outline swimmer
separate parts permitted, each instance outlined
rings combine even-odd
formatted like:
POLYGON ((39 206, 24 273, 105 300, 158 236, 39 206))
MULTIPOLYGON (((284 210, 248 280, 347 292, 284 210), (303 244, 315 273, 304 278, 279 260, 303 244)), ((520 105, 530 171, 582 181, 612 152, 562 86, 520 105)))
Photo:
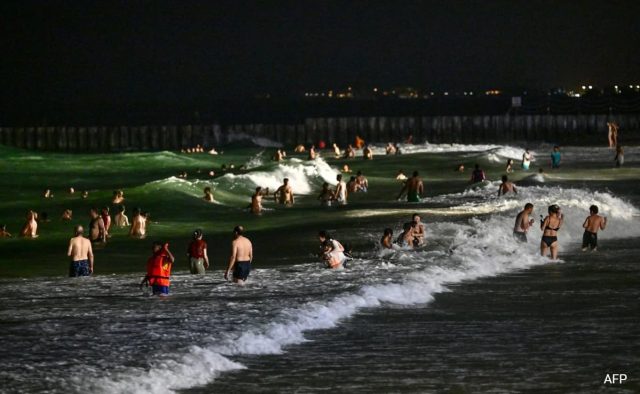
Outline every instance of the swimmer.
POLYGON ((331 251, 333 254, 334 263, 339 262, 339 266, 328 267, 331 268, 337 268, 341 265, 346 268, 346 261, 351 257, 349 251, 338 241, 334 239, 330 236, 328 232, 323 230, 318 232, 318 238, 320 242, 320 251, 319 256, 324 259, 325 253, 325 243, 329 243, 331 247, 331 251))
POLYGON ((616 147, 618 145, 617 142, 618 129, 619 129, 618 125, 614 122, 607 122, 608 130, 608 136, 609 148, 612 149, 616 147))
POLYGON ((506 173, 510 173, 513 172, 513 160, 509 158, 507 161, 505 171, 506 173))
POLYGON ((74 229, 74 237, 70 239, 67 255, 70 257, 69 276, 71 277, 90 276, 94 271, 94 257, 91 242, 83 236, 84 230, 81 225, 76 225, 74 229))
POLYGON ((414 239, 413 230, 416 222, 408 222, 403 224, 403 232, 399 236, 396 241, 397 244, 402 247, 414 247, 414 239))
POLYGON ((113 192, 112 204, 114 205, 118 205, 123 203, 125 199, 124 196, 124 192, 121 190, 117 190, 113 192))
POLYGON ((368 145, 364 147, 363 152, 363 159, 366 160, 372 160, 373 158, 373 152, 369 146, 368 145))
POLYGON ((483 181, 486 180, 486 176, 483 170, 481 169, 480 168, 478 164, 475 164, 475 168, 472 174, 470 179, 470 183, 478 183, 483 181))
POLYGON ((526 148, 524 153, 523 154, 521 166, 523 170, 529 170, 530 165, 532 157, 531 153, 530 153, 528 148, 526 148))
POLYGON ((349 144, 346 150, 345 149, 344 157, 347 158, 355 158, 356 152, 355 154, 355 150, 353 146, 349 144))
POLYGON ((343 250, 341 245, 337 241, 331 240, 326 240, 322 243, 323 251, 322 260, 326 262, 327 268, 333 269, 337 269, 343 267, 343 264, 346 259, 343 250), (338 247, 335 243, 337 243, 338 247))
POLYGON ((336 143, 333 143, 333 147, 334 153, 335 158, 337 159, 341 157, 342 153, 339 147, 336 143))
POLYGON ((89 192, 85 190, 85 191, 82 192, 81 197, 83 199, 87 199, 89 196, 89 192))
POLYGON ((514 192, 512 193, 517 194, 517 190, 514 183, 508 180, 508 176, 503 174, 501 178, 502 182, 499 186, 498 193, 498 197, 502 196, 500 195, 505 195, 509 192, 514 192))
POLYGON ((53 194, 50 189, 45 189, 43 193, 43 197, 46 199, 52 198, 54 197, 53 194))
POLYGON ((598 215, 598 206, 592 205, 589 210, 590 210, 590 214, 585 220, 582 227, 586 230, 583 235, 582 247, 582 251, 586 251, 590 248, 593 252, 597 250, 597 234, 599 230, 605 230, 607 223, 607 218, 602 216, 598 215))
POLYGON ((394 143, 395 155, 401 155, 402 153, 402 152, 398 144, 399 143, 394 143))
POLYGON ((193 233, 193 239, 188 248, 187 254, 190 264, 190 270, 191 274, 199 274, 204 275, 206 269, 208 269, 210 265, 207 253, 207 243, 203 239, 203 235, 202 230, 196 229, 193 233))
POLYGON ((380 241, 382 248, 387 249, 392 249, 393 247, 393 232, 391 228, 385 228, 384 231, 383 235, 380 241))
POLYGON ((408 202, 420 202, 420 197, 424 191, 424 187, 423 182, 419 175, 418 171, 414 171, 412 177, 407 180, 400 192, 397 198, 399 201, 406 192, 408 202))
POLYGON ((335 199, 339 205, 346 205, 347 203, 348 194, 347 190, 347 186, 343 180, 342 179, 342 174, 338 174, 336 178, 337 182, 336 189, 335 187, 334 193, 335 199))
POLYGON ((106 243, 106 235, 107 235, 104 221, 102 217, 98 212, 97 208, 90 208, 90 216, 91 218, 89 226, 89 238, 91 242, 96 243, 106 243))
POLYGON ((561 154, 559 146, 554 146, 553 150, 550 156, 551 156, 551 165, 552 169, 556 169, 560 167, 561 158, 561 154))
POLYGON ((130 237, 142 239, 146 237, 146 217, 142 213, 138 207, 134 211, 130 229, 129 233, 130 237))
POLYGON ((283 160, 282 154, 280 149, 278 149, 274 155, 273 160, 277 162, 279 162, 283 160))
POLYGON ((389 141, 385 149, 386 155, 395 155, 396 153, 396 149, 392 143, 390 142, 389 141))
POLYGON ((37 214, 33 211, 29 210, 27 216, 27 221, 23 227, 20 232, 20 236, 26 238, 36 238, 40 235, 37 234, 38 225, 37 220, 37 214))
POLYGON ((466 170, 465 169, 464 164, 460 163, 456 168, 455 171, 462 173, 466 170))
POLYGON ((413 144, 413 135, 411 134, 409 134, 405 141, 405 144, 413 144))
POLYGON ((104 207, 101 212, 101 216, 103 220, 105 228, 105 233, 106 237, 112 237, 109 233, 111 226, 112 222, 109 210, 109 207, 104 207))
POLYGON ((624 151, 622 146, 618 145, 616 148, 616 154, 614 160, 616 163, 616 168, 620 168, 624 163, 624 151))
POLYGON ((352 171, 348 165, 349 164, 344 164, 342 169, 341 172, 346 173, 351 173, 352 171))
POLYGON ((357 191, 366 192, 368 191, 368 182, 367 178, 363 175, 361 171, 358 171, 356 177, 357 191))
POLYGON ((215 171, 212 170, 208 172, 208 176, 210 177, 214 177, 215 175, 215 171))
POLYGON ((550 250, 552 260, 557 260, 558 249, 557 231, 561 228, 564 219, 560 209, 556 204, 549 206, 548 211, 549 215, 542 220, 540 228, 543 232, 541 243, 541 255, 545 256, 548 248, 550 250))
POLYGON ((333 200, 335 200, 335 196, 333 192, 329 187, 329 183, 325 182, 324 181, 322 190, 318 197, 318 200, 320 200, 321 206, 330 207, 333 200))
POLYGON ((75 193, 75 189, 73 187, 69 187, 68 191, 68 195, 69 193, 70 195, 75 193))
POLYGON ((175 259, 169 249, 169 245, 167 242, 163 244, 157 241, 152 243, 152 255, 147 262, 147 273, 140 285, 141 286, 145 283, 152 286, 152 295, 166 296, 169 294, 171 269, 175 259))
POLYGON ((308 160, 314 160, 316 159, 316 155, 315 146, 313 145, 309 148, 308 155, 308 160))
POLYGON ((212 192, 210 187, 205 187, 203 191, 204 192, 204 196, 201 198, 205 201, 209 202, 213 202, 214 200, 212 192))
POLYGON ((306 149, 303 144, 300 144, 296 146, 294 150, 295 153, 303 153, 307 150, 306 149))
POLYGON ((397 174, 395 179, 402 182, 406 181, 408 179, 403 170, 401 169, 400 169, 397 174))
POLYGON ((424 241, 425 233, 425 227, 423 222, 421 222, 421 216, 417 213, 412 214, 412 222, 414 222, 413 228, 414 246, 420 246, 425 244, 425 239, 424 241))
POLYGON ((233 282, 243 286, 246 282, 251 270, 251 265, 253 258, 253 250, 251 241, 248 238, 244 237, 244 228, 241 226, 236 226, 233 231, 233 239, 231 247, 231 253, 228 267, 224 274, 224 279, 227 280, 232 272, 233 282))
POLYGON ((354 193, 358 191, 358 187, 355 176, 351 176, 349 181, 348 181, 346 185, 348 193, 354 193))
POLYGON ((291 187, 289 184, 289 179, 285 178, 282 185, 274 192, 274 198, 276 202, 282 205, 289 205, 289 206, 294 204, 294 195, 291 187))
POLYGON ((6 226, 7 225, 3 224, 1 225, 0 226, 0 238, 11 238, 12 236, 12 234, 7 231, 6 226))
POLYGON ((61 217, 61 220, 66 221, 71 221, 72 219, 73 212, 69 209, 65 209, 61 217))
POLYGON ((251 211, 253 214, 260 215, 263 208, 262 204, 262 200, 263 196, 269 195, 269 188, 264 189, 258 185, 255 190, 255 192, 251 198, 251 211))
POLYGON ((116 226, 121 227, 126 227, 130 225, 129 220, 125 213, 126 208, 124 205, 120 205, 119 207, 118 205, 118 213, 115 215, 114 220, 116 226))
POLYGON ((365 142, 360 136, 356 135, 354 143, 355 149, 361 149, 365 146, 365 142))
POLYGON ((524 208, 516 217, 515 223, 513 231, 513 235, 515 239, 521 242, 527 242, 527 233, 531 227, 535 223, 534 219, 530 219, 529 217, 533 211, 534 205, 530 203, 526 203, 524 208))

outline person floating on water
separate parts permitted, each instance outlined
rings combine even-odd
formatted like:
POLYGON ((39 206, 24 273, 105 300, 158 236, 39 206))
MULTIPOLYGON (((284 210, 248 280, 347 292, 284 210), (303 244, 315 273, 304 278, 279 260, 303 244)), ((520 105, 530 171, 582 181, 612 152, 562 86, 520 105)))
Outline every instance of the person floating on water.
POLYGON ((303 153, 307 150, 306 149, 301 143, 294 148, 294 153, 303 153))
POLYGON ((486 180, 486 176, 483 170, 481 169, 480 168, 479 164, 475 164, 475 167, 471 175, 470 182, 471 183, 477 183, 482 182, 486 180))
POLYGON ((357 191, 363 192, 367 193, 369 185, 368 182, 367 178, 365 177, 361 171, 358 171, 356 177, 357 191))
POLYGON ((169 295, 171 269, 175 259, 169 249, 169 244, 155 241, 152 245, 152 255, 147 262, 147 273, 146 275, 140 284, 141 288, 145 284, 152 286, 152 294, 155 295, 165 296, 169 295))
POLYGON ((501 178, 502 182, 499 186, 498 193, 498 197, 502 196, 500 195, 505 195, 510 192, 517 194, 517 190, 514 183, 508 180, 508 176, 503 174, 501 178))
POLYGON ((106 243, 106 233, 105 226, 104 222, 102 218, 98 213, 97 208, 90 208, 90 218, 91 218, 89 226, 89 238, 92 243, 106 243))
POLYGON ((347 203, 348 194, 347 190, 347 186, 343 180, 342 174, 338 174, 336 178, 337 182, 337 184, 333 194, 335 199, 339 205, 346 205, 347 203))
POLYGON ((269 188, 264 189, 260 186, 255 188, 255 193, 251 196, 251 200, 250 209, 253 214, 260 215, 262 212, 263 208, 262 204, 262 200, 263 196, 269 195, 269 188))
POLYGON ((141 212, 140 208, 134 208, 133 216, 129 233, 130 237, 142 239, 146 237, 146 218, 141 212))
POLYGON ((8 232, 5 224, 1 224, 0 227, 0 238, 12 238, 12 234, 8 232))
POLYGON ((193 239, 189 245, 187 253, 187 257, 189 258, 190 268, 191 274, 199 274, 204 275, 206 270, 210 265, 209 259, 207 253, 207 243, 203 239, 203 233, 201 229, 197 229, 192 233, 193 239))
POLYGON ((611 149, 615 148, 618 144, 617 142, 618 138, 618 129, 619 129, 618 125, 614 122, 607 122, 608 130, 608 138, 609 148, 611 149))
POLYGON ((228 280, 230 274, 232 273, 233 282, 243 286, 246 282, 251 270, 251 265, 253 258, 252 242, 243 235, 245 229, 239 225, 233 229, 233 239, 231 247, 231 253, 228 267, 224 274, 224 279, 228 280))
POLYGON ((543 232, 541 243, 541 255, 545 256, 547 252, 547 249, 550 249, 551 258, 556 261, 558 254, 558 244, 557 233, 562 226, 564 218, 562 214, 559 206, 554 204, 548 207, 548 216, 541 220, 541 225, 540 227, 543 232))
POLYGON ((523 170, 529 170, 530 165, 532 157, 531 153, 530 153, 528 148, 526 148, 524 153, 523 154, 521 166, 523 170))
POLYGON ((37 234, 38 226, 37 217, 37 213, 31 210, 27 214, 27 220, 20 232, 20 236, 26 238, 36 238, 40 235, 37 234))
POLYGON ((530 220, 530 215, 532 214, 534 206, 532 203, 526 203, 524 208, 516 217, 513 233, 514 238, 521 242, 527 242, 527 233, 531 227, 536 222, 532 217, 530 220))
POLYGON ((397 198, 399 201, 406 192, 407 198, 407 202, 420 202, 420 197, 424 191, 424 187, 423 182, 419 175, 418 171, 414 171, 412 177, 408 179, 405 183, 397 198))
POLYGON ((346 263, 351 256, 349 251, 338 241, 332 238, 327 231, 322 230, 318 232, 318 238, 320 242, 320 257, 327 263, 327 267, 333 269, 342 267, 346 268, 346 263))
POLYGON ((212 192, 211 187, 208 186, 203 189, 204 195, 202 198, 204 201, 210 202, 214 202, 214 198, 212 192))
POLYGON ((118 213, 115 215, 114 220, 116 226, 119 227, 127 227, 131 224, 129 224, 129 220, 125 213, 126 207, 123 205, 119 205, 118 208, 118 213))
POLYGON ((550 156, 551 156, 551 165, 552 169, 558 169, 560 166, 561 158, 561 154, 559 146, 555 145, 557 146, 554 146, 553 150, 550 156))
POLYGON ((383 234, 383 235, 380 241, 382 248, 387 249, 392 249, 393 247, 393 230, 390 228, 385 228, 383 234))
POLYGON ((414 239, 412 244, 416 247, 421 246, 425 244, 425 227, 423 222, 421 222, 421 216, 417 213, 412 214, 412 223, 416 223, 412 227, 412 234, 414 239))
POLYGON ((607 223, 607 218, 599 215, 598 214, 599 210, 597 205, 592 205, 589 210, 590 214, 585 220, 583 224, 584 231, 582 243, 582 251, 586 251, 590 248, 593 252, 597 250, 597 234, 599 230, 605 230, 607 223))
POLYGON ((624 151, 622 146, 618 145, 616 148, 616 154, 614 160, 616 163, 616 168, 620 168, 624 163, 624 151))
POLYGON ((83 236, 84 230, 81 225, 76 225, 74 229, 74 237, 70 239, 67 256, 69 256, 71 260, 69 268, 69 276, 71 277, 90 276, 94 271, 94 257, 91 242, 83 236))
POLYGON ((323 185, 322 190, 317 199, 320 201, 321 206, 330 207, 333 200, 335 200, 335 196, 333 192, 330 188, 328 182, 324 182, 323 185))
POLYGON ((294 205, 294 196, 292 188, 289 184, 289 179, 285 178, 282 185, 274 192, 274 198, 276 202, 282 205, 294 205))

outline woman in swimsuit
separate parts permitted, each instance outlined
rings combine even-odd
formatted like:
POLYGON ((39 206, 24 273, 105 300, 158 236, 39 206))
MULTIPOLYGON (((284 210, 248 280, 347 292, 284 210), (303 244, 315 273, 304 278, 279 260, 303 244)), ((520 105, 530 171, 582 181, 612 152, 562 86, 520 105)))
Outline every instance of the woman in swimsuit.
POLYGON ((550 250, 552 259, 557 260, 558 250, 557 231, 560 229, 563 223, 563 216, 558 205, 553 205, 549 206, 548 211, 549 215, 542 220, 541 225, 541 229, 543 232, 541 243, 541 255, 545 256, 548 248, 550 250))

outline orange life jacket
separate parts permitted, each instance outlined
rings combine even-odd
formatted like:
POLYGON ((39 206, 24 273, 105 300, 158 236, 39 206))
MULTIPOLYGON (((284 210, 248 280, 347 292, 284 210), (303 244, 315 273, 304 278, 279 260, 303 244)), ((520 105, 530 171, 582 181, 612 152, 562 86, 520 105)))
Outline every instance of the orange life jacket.
POLYGON ((147 276, 150 285, 165 286, 170 286, 170 276, 172 264, 167 255, 162 251, 160 251, 152 256, 147 263, 147 276))

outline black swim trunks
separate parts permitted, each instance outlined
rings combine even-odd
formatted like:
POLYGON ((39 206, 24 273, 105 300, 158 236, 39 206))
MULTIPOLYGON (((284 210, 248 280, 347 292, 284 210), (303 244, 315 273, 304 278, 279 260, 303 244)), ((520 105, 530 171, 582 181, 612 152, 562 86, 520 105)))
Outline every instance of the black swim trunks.
POLYGON ((243 261, 241 262, 239 261, 235 263, 233 273, 233 278, 237 280, 239 280, 246 281, 250 273, 251 269, 251 263, 248 261, 243 261))
POLYGON ((79 261, 75 261, 70 263, 69 270, 69 277, 90 276, 91 273, 88 260, 81 260, 79 261))
POLYGON ((585 248, 590 247, 593 251, 593 249, 597 248, 597 233, 593 233, 588 231, 585 231, 583 235, 582 248, 585 248))
POLYGON ((513 234, 514 238, 519 241, 522 242, 526 243, 527 241, 527 237, 525 232, 518 232, 514 231, 513 234))

